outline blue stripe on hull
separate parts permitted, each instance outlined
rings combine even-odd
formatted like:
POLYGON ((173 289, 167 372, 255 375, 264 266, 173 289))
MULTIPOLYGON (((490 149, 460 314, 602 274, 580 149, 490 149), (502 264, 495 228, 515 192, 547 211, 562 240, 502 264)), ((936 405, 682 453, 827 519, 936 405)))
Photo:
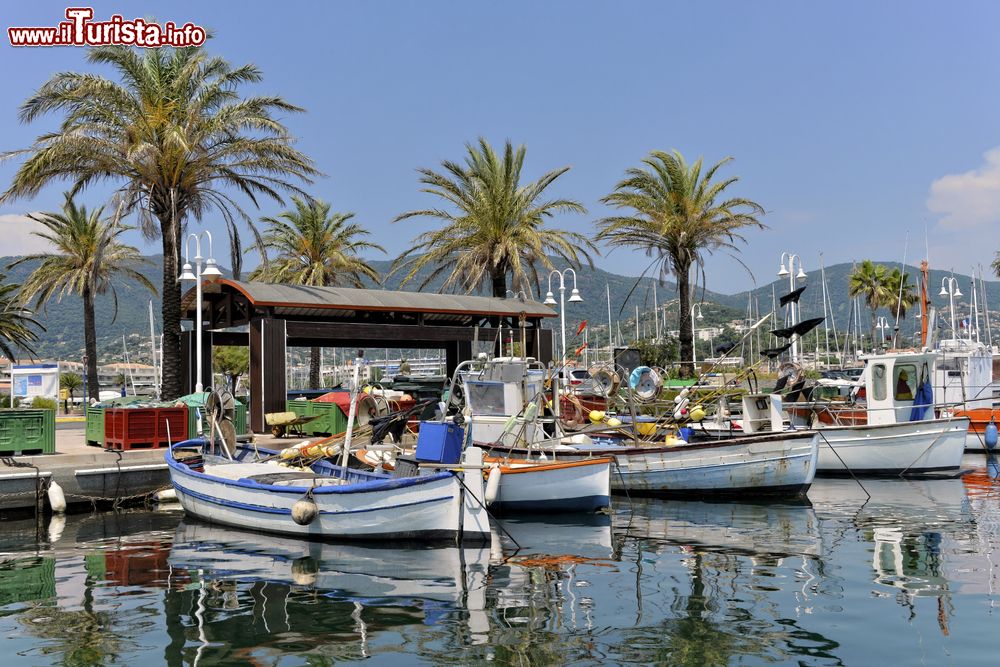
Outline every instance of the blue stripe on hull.
MULTIPOLYGON (((193 491, 174 482, 174 486, 177 491, 206 502, 231 508, 261 513, 291 515, 291 509, 269 507, 228 500, 193 491)), ((320 510, 320 514, 327 515, 342 515, 363 513, 377 511, 384 511, 424 504, 450 500, 454 497, 450 495, 430 499, 388 506, 338 511, 320 510)))
POLYGON ((610 496, 593 495, 573 498, 568 498, 509 502, 501 500, 490 505, 491 510, 495 508, 503 512, 514 513, 552 513, 575 512, 592 512, 610 506, 610 496))

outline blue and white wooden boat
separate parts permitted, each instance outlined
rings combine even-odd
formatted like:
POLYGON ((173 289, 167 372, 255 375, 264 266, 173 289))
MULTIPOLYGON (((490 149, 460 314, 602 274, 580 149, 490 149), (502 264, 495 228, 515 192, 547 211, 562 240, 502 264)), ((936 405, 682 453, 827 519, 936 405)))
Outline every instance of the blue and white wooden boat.
POLYGON ((483 503, 481 450, 470 447, 465 460, 471 469, 468 474, 451 469, 416 477, 398 477, 343 468, 321 461, 307 468, 283 466, 276 459, 261 460, 275 453, 246 446, 238 447, 232 459, 214 452, 205 440, 189 440, 173 445, 165 455, 178 500, 188 514, 209 522, 252 530, 317 539, 342 540, 370 540, 393 539, 418 540, 489 541, 490 533, 488 514, 483 503))

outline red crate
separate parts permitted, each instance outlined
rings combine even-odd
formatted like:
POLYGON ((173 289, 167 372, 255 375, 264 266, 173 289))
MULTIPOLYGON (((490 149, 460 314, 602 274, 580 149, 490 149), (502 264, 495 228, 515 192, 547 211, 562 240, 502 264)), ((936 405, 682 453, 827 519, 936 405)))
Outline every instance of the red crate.
POLYGON ((114 408, 105 410, 105 448, 123 451, 135 449, 161 448, 169 446, 170 440, 177 442, 188 438, 188 418, 187 407, 170 407, 168 408, 114 408))

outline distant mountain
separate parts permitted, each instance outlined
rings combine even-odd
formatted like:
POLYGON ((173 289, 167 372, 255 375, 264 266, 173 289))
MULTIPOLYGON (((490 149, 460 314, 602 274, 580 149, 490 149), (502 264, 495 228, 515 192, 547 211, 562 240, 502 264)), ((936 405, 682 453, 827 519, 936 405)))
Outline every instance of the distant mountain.
MULTIPOLYGON (((592 331, 606 329, 608 318, 606 287, 610 289, 612 317, 627 338, 634 330, 635 307, 639 307, 643 329, 652 332, 653 279, 629 277, 585 267, 578 271, 577 285, 584 302, 567 305, 567 327, 574 328, 580 320, 588 319, 592 331)), ((118 301, 116 318, 113 299, 108 294, 97 299, 98 344, 104 362, 122 359, 122 335, 126 337, 130 354, 137 361, 148 361, 148 300, 153 299, 157 333, 160 329, 159 299, 131 281, 122 281, 117 285, 118 301)), ((36 349, 43 358, 80 359, 83 351, 82 304, 78 297, 72 296, 51 304, 37 315, 47 330, 41 333, 36 349)), ((734 294, 698 290, 695 300, 705 299, 704 320, 698 320, 698 327, 718 325, 745 317, 750 292, 763 315, 771 309, 772 291, 776 298, 790 290, 787 280, 775 280, 754 289, 734 294)), ((833 307, 833 317, 839 331, 845 330, 849 313, 848 280, 853 265, 842 263, 825 268, 826 284, 833 307)), ((809 272, 805 283, 807 288, 800 300, 803 318, 822 315, 822 284, 819 270, 809 272)), ((656 285, 657 303, 667 308, 669 328, 676 327, 676 286, 672 281, 656 285)), ((144 272, 155 286, 161 283, 162 255, 147 256, 144 272)), ((932 305, 947 306, 948 299, 938 296, 942 278, 951 273, 931 270, 930 284, 932 305)), ((956 300, 956 311, 966 315, 970 302, 970 277, 955 273, 964 296, 956 300)), ((987 300, 995 314, 1000 312, 1000 282, 987 280, 987 300)), ((6 271, 8 281, 22 283, 32 267, 20 266, 6 271)), ((400 289, 400 275, 386 278, 384 289, 400 289)), ((384 275, 392 264, 384 259, 371 262, 384 275)), ((437 291, 443 282, 443 277, 429 283, 426 291, 437 291)), ((919 270, 907 266, 912 282, 919 284, 919 270)), ((869 312, 862 308, 862 328, 868 327, 869 312)), ((0 267, 6 267, 15 257, 0 258, 0 267)), ((543 283, 541 295, 534 293, 533 298, 542 300, 548 284, 543 283)), ((553 291, 558 302, 558 282, 553 280, 553 291)), ((409 291, 416 291, 417 280, 406 286, 409 291)), ((995 318, 997 333, 1000 338, 1000 320, 995 318)), ((571 281, 566 286, 566 298, 573 286, 571 281)), ((231 275, 227 268, 221 268, 225 275, 231 275)), ((548 325, 558 329, 558 321, 548 325)), ((880 262, 893 267, 895 262, 880 262)))

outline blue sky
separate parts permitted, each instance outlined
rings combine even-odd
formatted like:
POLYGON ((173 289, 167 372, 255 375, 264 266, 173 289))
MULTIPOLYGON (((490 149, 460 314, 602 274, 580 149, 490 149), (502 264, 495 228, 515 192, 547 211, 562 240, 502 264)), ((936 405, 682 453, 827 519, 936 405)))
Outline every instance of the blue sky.
MULTIPOLYGON (((355 213, 393 256, 406 249, 411 238, 434 223, 421 221, 389 224, 397 213, 433 203, 419 191, 415 169, 462 157, 464 143, 482 134, 497 145, 507 138, 528 145, 528 177, 565 164, 573 167, 554 187, 554 193, 582 200, 590 214, 560 217, 553 225, 587 231, 605 211, 597 202, 624 172, 651 150, 677 148, 690 158, 736 158, 727 172, 742 177, 733 191, 764 204, 769 231, 750 233, 742 256, 762 284, 773 279, 782 250, 801 254, 807 271, 818 268, 820 251, 827 265, 866 257, 900 261, 908 232, 910 261, 922 255, 926 228, 932 266, 966 272, 976 263, 987 265, 1000 245, 1000 150, 1000 97, 1000 4, 987 2, 502 2, 428 2, 163 3, 93 2, 97 20, 115 13, 206 25, 216 33, 207 48, 237 64, 253 62, 263 70, 265 81, 252 91, 278 94, 309 111, 286 122, 325 175, 309 191, 355 213)), ((55 119, 23 126, 17 121, 17 106, 54 71, 84 69, 82 48, 12 49, 4 37, 0 52, 4 94, 0 106, 0 151, 25 147, 55 119)), ((6 240, 0 254, 16 254, 33 247, 21 214, 59 206, 61 186, 0 208, 0 232, 6 240)), ((67 4, 35 2, 5 9, 3 25, 56 25, 67 4)), ((749 277, 733 260, 723 256, 709 259, 709 288, 729 292, 745 290, 749 277)), ((634 276, 646 265, 644 258, 619 250, 598 261, 606 269, 634 276)), ((0 183, 6 188, 17 163, 0 164, 0 183)), ((100 204, 109 191, 96 189, 83 201, 100 204)), ((275 214, 281 207, 266 202, 260 214, 275 214)))

